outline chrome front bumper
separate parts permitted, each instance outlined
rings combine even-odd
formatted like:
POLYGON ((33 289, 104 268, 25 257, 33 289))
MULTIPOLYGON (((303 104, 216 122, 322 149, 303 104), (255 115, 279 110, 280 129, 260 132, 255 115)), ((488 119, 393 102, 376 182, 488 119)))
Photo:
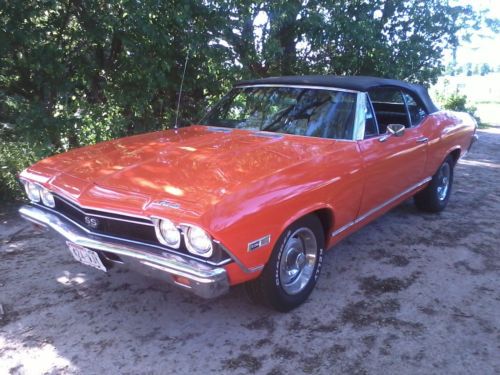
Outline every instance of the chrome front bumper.
POLYGON ((141 273, 179 286, 203 298, 214 298, 227 292, 229 288, 229 283, 226 271, 223 267, 213 267, 184 257, 159 250, 153 250, 145 244, 125 243, 118 240, 108 239, 88 233, 68 219, 46 210, 29 205, 24 205, 19 210, 20 216, 38 225, 52 229, 69 241, 79 245, 99 252, 109 261, 119 263, 141 273))

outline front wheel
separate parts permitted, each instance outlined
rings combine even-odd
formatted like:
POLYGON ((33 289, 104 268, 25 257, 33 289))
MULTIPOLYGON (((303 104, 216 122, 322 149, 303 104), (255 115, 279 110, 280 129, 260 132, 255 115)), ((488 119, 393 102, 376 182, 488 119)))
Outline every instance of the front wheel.
POLYGON ((270 258, 259 278, 247 284, 247 291, 252 300, 272 306, 279 311, 286 312, 302 304, 308 297, 312 291, 320 274, 325 242, 323 228, 319 219, 314 215, 309 215, 299 220, 286 229, 277 241, 270 258))
POLYGON ((421 210, 429 212, 441 212, 446 206, 450 197, 453 180, 453 175, 454 161, 451 156, 448 156, 438 170, 426 188, 414 196, 414 200, 417 207, 421 210))

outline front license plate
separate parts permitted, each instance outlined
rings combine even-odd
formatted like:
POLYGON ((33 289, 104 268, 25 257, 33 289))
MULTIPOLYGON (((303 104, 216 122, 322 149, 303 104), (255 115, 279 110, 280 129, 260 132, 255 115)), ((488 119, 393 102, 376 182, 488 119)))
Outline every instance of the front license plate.
POLYGON ((98 269, 106 272, 107 270, 103 264, 98 254, 94 251, 68 241, 67 244, 70 251, 74 258, 78 261, 84 264, 98 269))

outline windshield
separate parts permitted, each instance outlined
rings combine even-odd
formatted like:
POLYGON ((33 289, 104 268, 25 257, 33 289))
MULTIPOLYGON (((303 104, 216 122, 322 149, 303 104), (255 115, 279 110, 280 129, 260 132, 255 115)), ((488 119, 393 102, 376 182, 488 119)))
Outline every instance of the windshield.
POLYGON ((210 110, 200 123, 206 125, 239 129, 254 130, 333 139, 352 139, 356 104, 356 93, 322 89, 287 87, 245 87, 243 88, 235 88, 210 110))

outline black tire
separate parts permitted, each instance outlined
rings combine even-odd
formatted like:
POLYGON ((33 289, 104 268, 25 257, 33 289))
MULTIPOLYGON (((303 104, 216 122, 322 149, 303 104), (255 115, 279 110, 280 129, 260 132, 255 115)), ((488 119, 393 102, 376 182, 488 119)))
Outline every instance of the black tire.
POLYGON ((287 312, 301 305, 308 297, 314 288, 319 276, 323 259, 325 240, 323 227, 318 217, 314 215, 309 215, 300 219, 288 227, 278 240, 268 261, 260 277, 246 284, 246 289, 249 296, 254 302, 270 306, 281 312, 287 312), (289 283, 284 282, 282 274, 290 278, 290 273, 285 271, 289 263, 291 271, 299 270, 295 278, 291 278, 289 283), (309 253, 309 262, 305 255, 309 253), (301 250, 304 255, 300 256, 301 250), (314 235, 314 240, 310 237, 314 235))
POLYGON ((454 159, 450 156, 448 156, 438 170, 426 188, 418 193, 414 197, 414 201, 418 209, 428 212, 436 213, 444 210, 449 200, 452 188, 454 172, 453 168, 455 164, 454 159), (445 176, 447 179, 447 184, 446 191, 443 191, 445 183, 444 180, 445 176))

